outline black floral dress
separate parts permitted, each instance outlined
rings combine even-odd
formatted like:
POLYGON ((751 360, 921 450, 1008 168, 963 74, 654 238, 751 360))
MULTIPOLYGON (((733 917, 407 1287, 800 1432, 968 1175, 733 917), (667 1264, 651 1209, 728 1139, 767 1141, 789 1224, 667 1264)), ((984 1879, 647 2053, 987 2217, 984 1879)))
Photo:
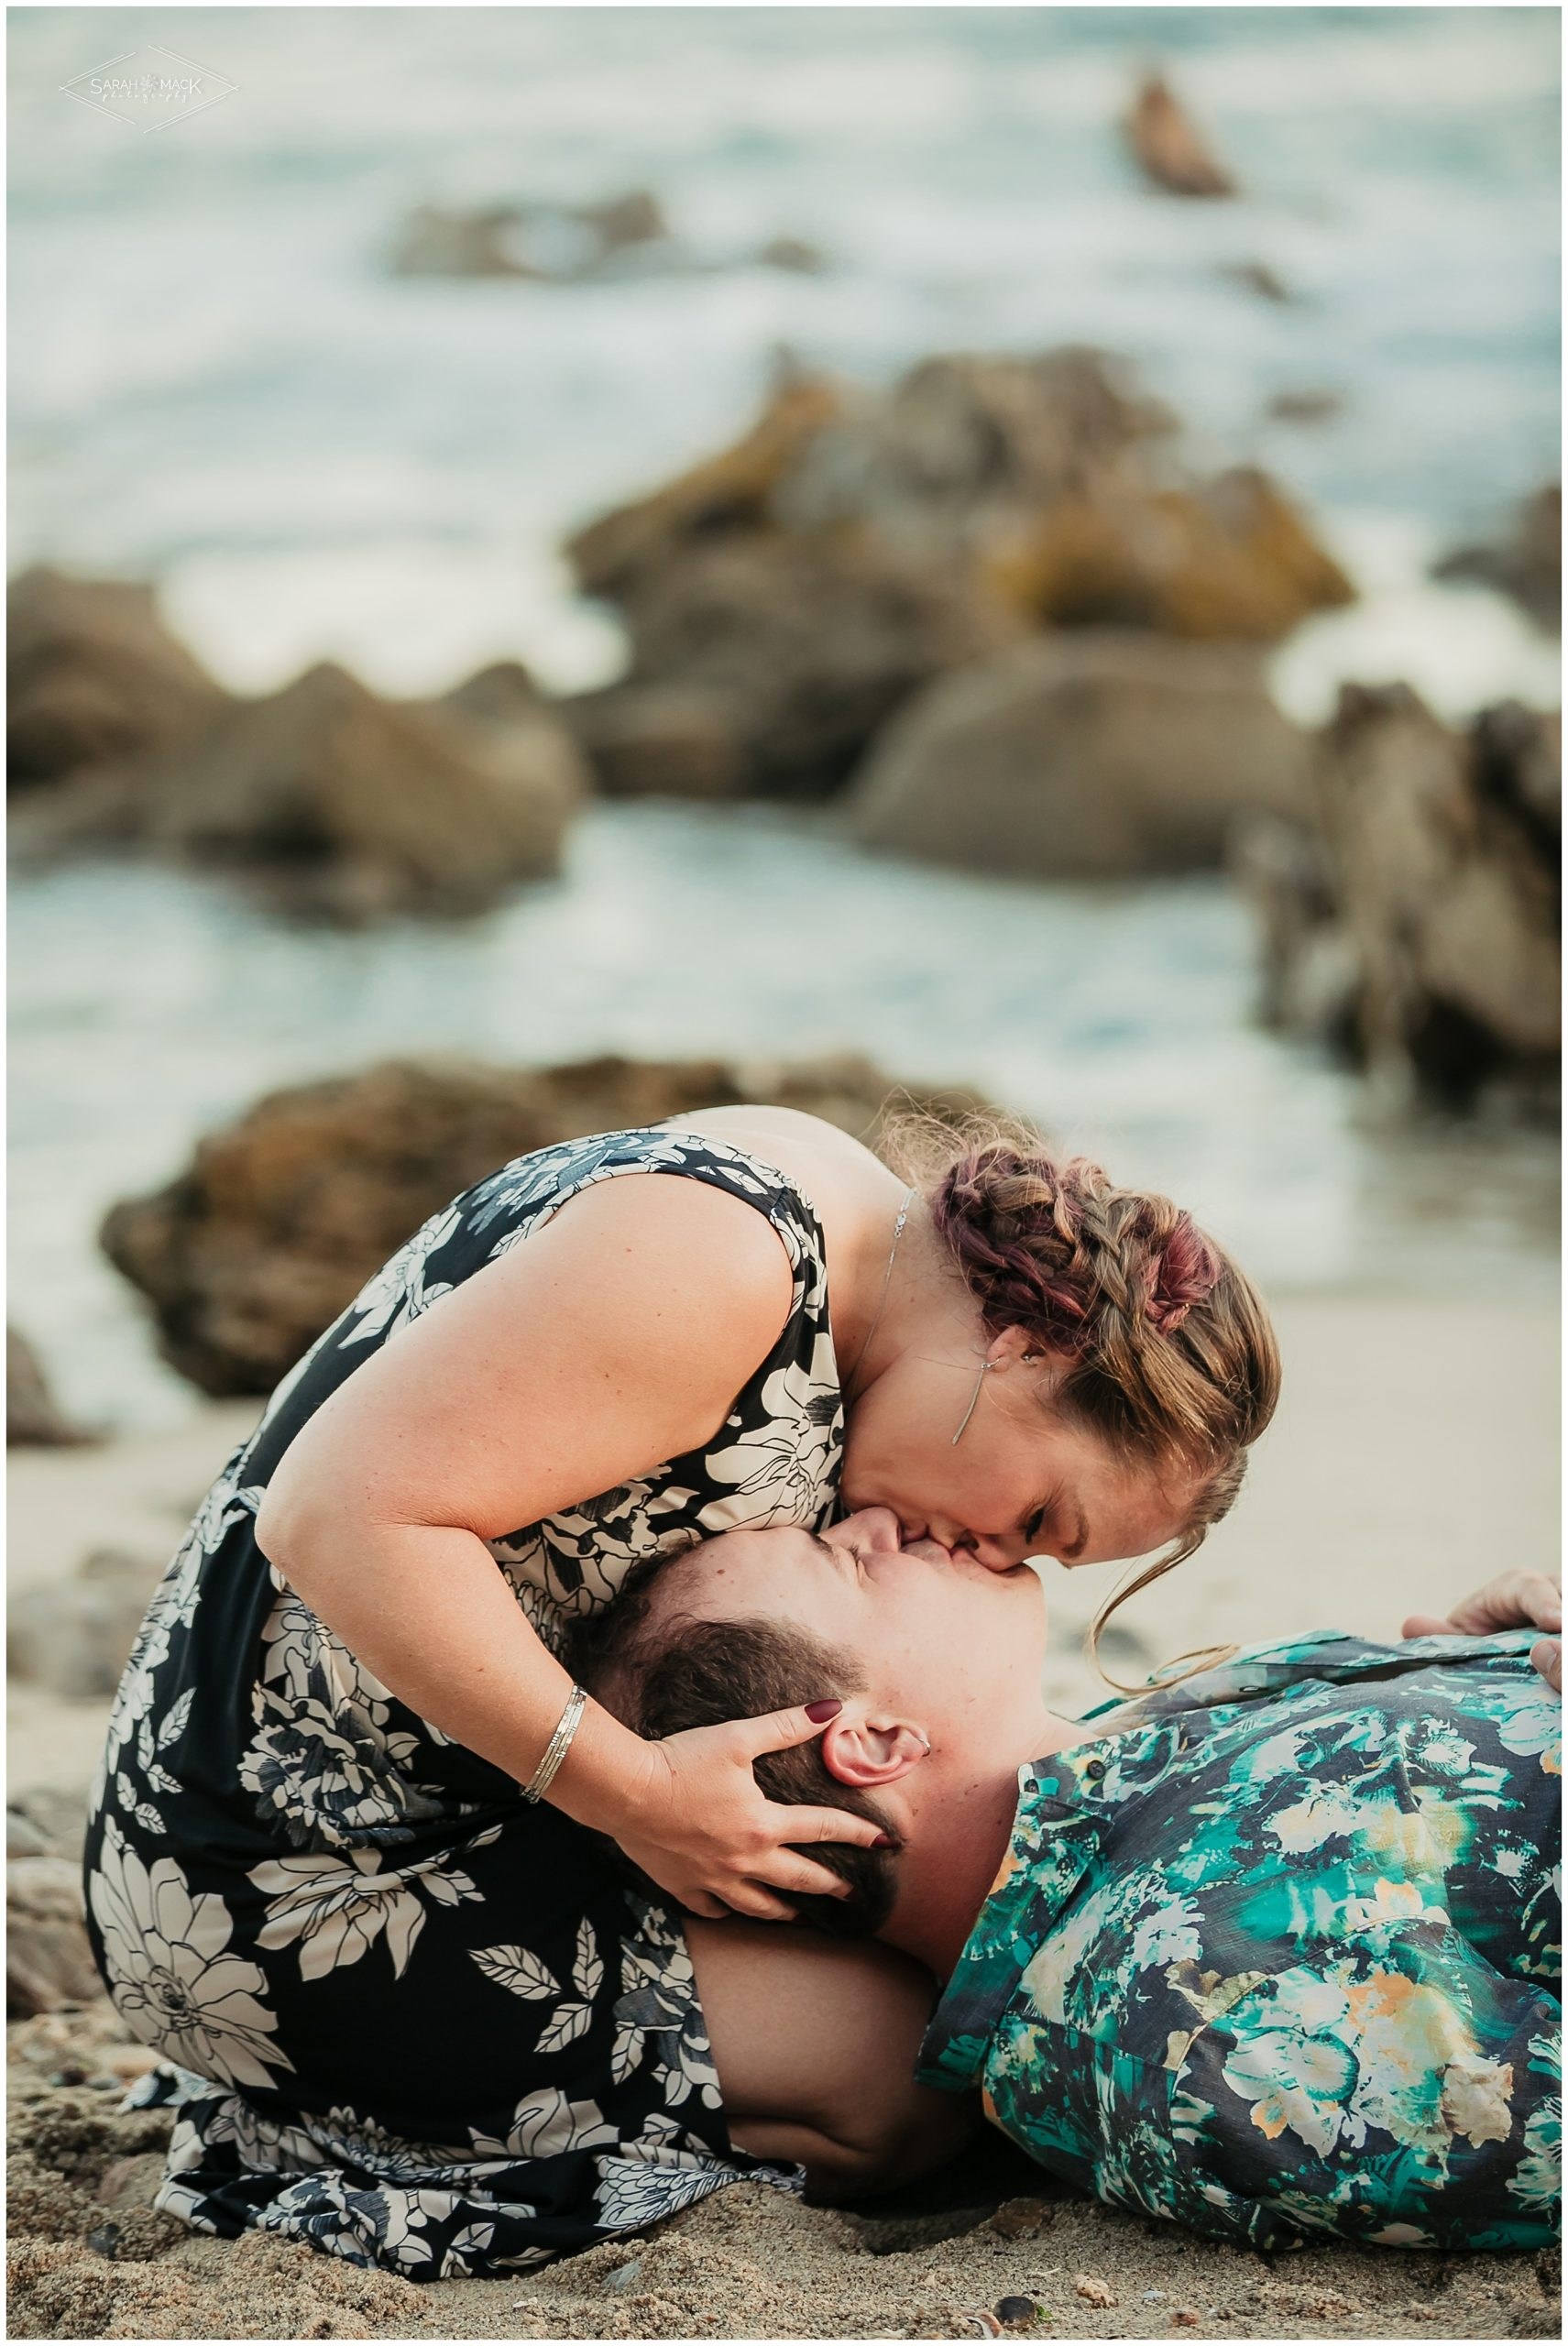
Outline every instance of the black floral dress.
POLYGON ((291 1372, 213 1487, 155 1597, 118 1693, 92 1804, 85 1884, 94 1953, 119 2012, 165 2062, 140 2094, 179 2104, 159 2206, 225 2237, 256 2225, 419 2279, 519 2268, 651 2221, 742 2176, 798 2188, 798 2171, 767 2167, 731 2148, 679 1914, 635 1886, 612 1848, 397 1702, 286 1586, 256 1544, 256 1516, 269 1477, 294 1434, 359 1363, 466 1278, 529 1236, 590 1183, 642 1171, 685 1175, 750 1201, 773 1222, 794 1268, 793 1305, 782 1335, 709 1448, 489 1544, 498 1564, 541 1637, 557 1648, 569 1618, 610 1604, 632 1565, 742 1524, 821 1524, 830 1517, 841 1454, 842 1410, 828 1322, 822 1233, 808 1200, 776 1169, 707 1136, 659 1126, 568 1143, 512 1162, 431 1218, 291 1372))

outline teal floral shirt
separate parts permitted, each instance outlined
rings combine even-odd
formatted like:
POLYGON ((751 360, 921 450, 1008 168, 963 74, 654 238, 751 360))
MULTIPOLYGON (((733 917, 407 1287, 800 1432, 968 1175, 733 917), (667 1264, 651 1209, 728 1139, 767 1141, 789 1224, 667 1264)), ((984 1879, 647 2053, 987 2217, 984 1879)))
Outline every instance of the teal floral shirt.
POLYGON ((1534 1632, 1379 1646, 1333 1633, 1247 1650, 1221 1667, 1138 1700, 1126 1725, 1025 1768, 1011 1847, 930 2026, 920 2061, 926 2083, 982 2091, 987 2115, 1047 2168, 1110 2202, 1264 2248, 1300 2232, 1453 2249, 1532 2249, 1557 2236, 1561 2183, 1561 1704, 1528 1661, 1534 1632))

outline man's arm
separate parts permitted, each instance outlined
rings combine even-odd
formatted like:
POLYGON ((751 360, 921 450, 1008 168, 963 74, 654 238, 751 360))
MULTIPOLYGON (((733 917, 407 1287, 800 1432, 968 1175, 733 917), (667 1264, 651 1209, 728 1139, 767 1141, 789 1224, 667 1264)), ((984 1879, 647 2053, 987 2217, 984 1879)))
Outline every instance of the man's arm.
POLYGON ((849 2199, 892 2188, 938 2168, 959 2152, 981 2126, 978 2099, 918 2087, 914 2080, 915 2059, 935 2000, 935 1982, 909 1958, 871 1941, 839 1942, 807 1929, 687 1921, 685 1925, 732 2141, 753 2156, 804 2165, 814 2199, 849 2199))
POLYGON ((1531 1648, 1531 1661, 1558 1693, 1562 1693, 1562 1595, 1560 1579, 1543 1573, 1517 1569, 1498 1576, 1453 1607, 1448 1617, 1420 1614, 1408 1617, 1401 1633, 1407 1639, 1434 1635, 1486 1635, 1509 1628, 1532 1626, 1551 1633, 1531 1648))

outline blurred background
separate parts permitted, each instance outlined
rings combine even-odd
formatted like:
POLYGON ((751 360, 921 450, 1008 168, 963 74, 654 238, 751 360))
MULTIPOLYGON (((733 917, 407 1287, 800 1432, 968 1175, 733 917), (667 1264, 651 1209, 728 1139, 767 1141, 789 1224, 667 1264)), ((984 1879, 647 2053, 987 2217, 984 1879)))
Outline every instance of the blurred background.
MULTIPOLYGON (((1357 1446, 1383 1460, 1359 1520, 1409 1575, 1544 1556, 1554 1505, 1558 841, 1559 33, 1554 9, 17 9, 11 14, 11 1308, 54 1397, 24 1383, 21 1431, 145 1436, 170 1520, 207 1479, 180 1440, 214 1397, 230 1441, 294 1351, 430 1207, 516 1146, 766 1088, 870 1128, 887 1084, 959 1088, 1027 1113, 1128 1182, 1167 1188, 1225 1238, 1280 1304, 1298 1442, 1251 1518, 1310 1578, 1357 1446), (318 1080, 328 1088, 250 1116, 260 1095, 318 1080)), ((36 1551, 46 1579, 126 1520, 126 1442, 71 1454, 84 1510, 36 1551)))

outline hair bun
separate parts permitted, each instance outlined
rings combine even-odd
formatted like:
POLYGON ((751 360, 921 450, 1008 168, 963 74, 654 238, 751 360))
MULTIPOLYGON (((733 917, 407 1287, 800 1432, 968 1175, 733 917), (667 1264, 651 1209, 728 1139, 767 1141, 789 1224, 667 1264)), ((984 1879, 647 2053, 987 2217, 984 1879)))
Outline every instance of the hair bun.
POLYGON ((1207 1299, 1221 1275, 1219 1255, 1185 1212, 1179 1213, 1161 1250, 1153 1257, 1146 1315, 1159 1333, 1169 1336, 1181 1327, 1192 1309, 1207 1299))

